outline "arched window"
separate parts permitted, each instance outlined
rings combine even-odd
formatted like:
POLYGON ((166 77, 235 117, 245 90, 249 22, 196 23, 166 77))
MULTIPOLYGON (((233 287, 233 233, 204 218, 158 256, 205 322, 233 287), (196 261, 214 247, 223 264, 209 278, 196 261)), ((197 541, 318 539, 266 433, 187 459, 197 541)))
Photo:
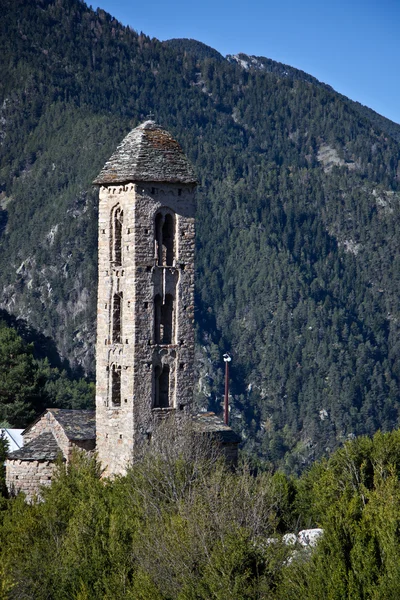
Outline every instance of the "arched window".
POLYGON ((112 365, 111 379, 111 398, 112 406, 117 406, 115 407, 121 406, 121 367, 116 365, 112 365))
POLYGON ((161 213, 157 213, 155 220, 155 231, 156 253, 156 257, 158 266, 173 266, 174 257, 175 233, 175 223, 174 216, 168 212, 165 216, 161 213))
POLYGON ((112 261, 115 266, 122 266, 122 237, 123 217, 123 213, 122 208, 118 206, 114 210, 112 222, 112 261))
POLYGON ((123 295, 121 291, 120 293, 114 294, 113 299, 113 306, 112 333, 112 337, 113 343, 122 343, 122 315, 123 299, 123 295))
POLYGON ((164 365, 162 368, 158 366, 154 368, 154 397, 153 408, 169 408, 169 379, 170 369, 168 365, 164 365))
POLYGON ((154 344, 171 344, 173 339, 173 295, 167 294, 165 298, 165 302, 163 305, 161 296, 157 294, 154 299, 154 344))

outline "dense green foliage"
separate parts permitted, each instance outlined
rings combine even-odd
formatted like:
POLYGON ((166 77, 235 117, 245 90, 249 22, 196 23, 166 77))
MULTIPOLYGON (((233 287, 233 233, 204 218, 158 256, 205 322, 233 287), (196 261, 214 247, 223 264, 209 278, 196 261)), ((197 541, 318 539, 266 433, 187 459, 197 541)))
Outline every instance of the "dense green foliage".
POLYGON ((77 454, 68 467, 60 463, 58 476, 50 487, 43 490, 43 502, 25 504, 22 496, 3 502, 0 512, 0 598, 9 600, 25 598, 65 600, 77 599, 196 600, 268 599, 273 600, 360 600, 398 598, 400 591, 400 547, 398 533, 400 525, 400 432, 396 431, 348 442, 328 460, 315 463, 311 470, 297 479, 290 480, 281 474, 252 473, 245 464, 233 472, 211 454, 199 453, 195 444, 180 451, 176 444, 164 442, 161 448, 148 447, 134 463, 126 476, 109 481, 100 480, 100 470, 94 459, 77 454), (314 550, 285 545, 282 535, 312 525, 322 526, 325 532, 314 550))
POLYGON ((232 424, 245 437, 247 450, 294 472, 354 435, 391 429, 399 423, 399 272, 399 127, 348 100, 304 73, 259 57, 247 70, 232 59, 223 61, 204 45, 187 40, 164 44, 123 26, 102 10, 92 11, 80 0, 5 0, 0 25, 0 141, 0 279, 3 307, 26 318, 45 335, 53 337, 62 355, 88 372, 93 371, 96 273, 96 195, 89 185, 124 134, 152 111, 156 119, 177 137, 195 166, 199 179, 197 234, 197 282, 198 364, 201 387, 196 400, 219 409, 222 389, 221 356, 226 349, 232 351, 232 424))
POLYGON ((319 522, 324 529, 325 533, 310 561, 301 564, 294 561, 284 575, 283 597, 290 599, 301 598, 305 600, 320 599, 341 600, 345 598, 364 599, 382 599, 399 597, 400 591, 399 565, 400 553, 399 535, 400 517, 400 434, 398 430, 390 434, 377 433, 372 440, 364 437, 347 444, 335 453, 330 460, 317 465, 299 481, 299 508, 301 514, 319 522))
POLYGON ((34 355, 34 343, 27 344, 14 328, 8 326, 0 320, 0 423, 6 423, 12 427, 24 427, 46 408, 92 408, 94 403, 94 384, 82 379, 73 379, 65 369, 61 370, 57 367, 52 367, 48 359, 37 359, 34 355))

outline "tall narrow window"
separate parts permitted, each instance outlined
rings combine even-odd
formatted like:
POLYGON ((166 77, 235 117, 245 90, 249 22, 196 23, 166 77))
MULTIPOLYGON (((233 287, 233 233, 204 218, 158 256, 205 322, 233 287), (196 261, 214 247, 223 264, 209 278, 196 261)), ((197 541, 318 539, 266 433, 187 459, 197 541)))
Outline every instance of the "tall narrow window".
POLYGON ((112 324, 113 326, 112 337, 113 343, 122 343, 122 317, 123 295, 121 291, 120 293, 114 294, 113 301, 113 320, 112 324))
POLYGON ((173 297, 169 294, 166 295, 164 304, 163 305, 161 297, 158 293, 154 300, 154 344, 171 344, 173 337, 173 297))
POLYGON ((163 304, 161 313, 162 333, 162 339, 161 343, 166 344, 172 344, 173 316, 173 297, 168 293, 165 298, 165 304, 163 304))
POLYGON ((121 208, 117 207, 114 212, 113 225, 113 232, 114 236, 113 245, 113 262, 115 266, 122 266, 122 238, 123 216, 123 212, 121 208))
POLYGON ((163 334, 161 323, 162 316, 162 301, 161 297, 158 293, 154 299, 154 343, 160 345, 163 334))
POLYGON ((169 408, 169 379, 170 369, 168 365, 164 365, 162 369, 158 365, 154 370, 154 408, 169 408))
POLYGON ((173 266, 174 252, 174 221, 172 215, 166 214, 162 230, 163 257, 163 264, 169 266, 173 266))
POLYGON ((161 213, 157 213, 155 221, 155 234, 156 256, 158 266, 172 266, 174 259, 174 250, 175 238, 174 240, 175 223, 173 215, 168 212, 165 216, 161 213))
POLYGON ((155 235, 156 253, 156 257, 157 263, 160 267, 162 264, 162 236, 163 220, 163 216, 161 213, 157 213, 155 221, 155 235))
POLYGON ((112 406, 121 406, 121 367, 116 365, 112 365, 112 371, 111 392, 111 396, 112 406))

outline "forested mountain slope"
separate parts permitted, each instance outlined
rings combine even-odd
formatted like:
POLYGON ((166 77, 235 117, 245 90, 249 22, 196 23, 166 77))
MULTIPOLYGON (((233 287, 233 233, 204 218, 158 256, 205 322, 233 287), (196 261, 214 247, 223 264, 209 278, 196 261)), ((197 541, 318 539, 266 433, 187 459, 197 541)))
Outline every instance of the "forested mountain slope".
POLYGON ((393 428, 399 424, 399 296, 400 260, 398 230, 400 215, 398 126, 355 104, 309 76, 283 75, 278 64, 263 58, 269 69, 245 68, 240 62, 223 59, 204 45, 177 40, 164 44, 122 26, 104 11, 93 12, 80 0, 5 0, 0 25, 0 229, 0 305, 54 338, 61 354, 88 371, 93 371, 96 290, 97 197, 90 184, 123 136, 150 113, 178 138, 199 176, 197 235, 197 301, 199 388, 197 400, 218 408, 221 394, 221 353, 226 350, 233 352, 232 424, 247 439, 247 448, 290 470, 296 470, 350 436, 393 428))

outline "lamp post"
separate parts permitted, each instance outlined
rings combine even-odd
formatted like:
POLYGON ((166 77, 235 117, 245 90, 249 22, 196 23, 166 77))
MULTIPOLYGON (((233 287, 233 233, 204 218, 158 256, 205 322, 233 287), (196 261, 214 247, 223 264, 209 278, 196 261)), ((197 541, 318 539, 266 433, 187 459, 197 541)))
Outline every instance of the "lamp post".
POLYGON ((224 353, 223 357, 225 364, 225 385, 224 408, 224 422, 227 426, 229 423, 229 364, 232 359, 229 353, 224 353))

